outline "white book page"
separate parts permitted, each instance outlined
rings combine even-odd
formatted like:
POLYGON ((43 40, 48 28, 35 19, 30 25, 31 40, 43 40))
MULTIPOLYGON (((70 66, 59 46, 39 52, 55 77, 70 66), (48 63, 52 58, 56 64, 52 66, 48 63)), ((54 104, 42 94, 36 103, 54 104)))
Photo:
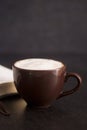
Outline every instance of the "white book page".
POLYGON ((0 99, 5 98, 8 96, 14 95, 17 94, 17 91, 13 82, 13 71, 10 69, 1 65, 0 66, 0 99))
POLYGON ((8 68, 1 65, 0 66, 0 84, 4 83, 13 82, 13 74, 12 70, 8 68))

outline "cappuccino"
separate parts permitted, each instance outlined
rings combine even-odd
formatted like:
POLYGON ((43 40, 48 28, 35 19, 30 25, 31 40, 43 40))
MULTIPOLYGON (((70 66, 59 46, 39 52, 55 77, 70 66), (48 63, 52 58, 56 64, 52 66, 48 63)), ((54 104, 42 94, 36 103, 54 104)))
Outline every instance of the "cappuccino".
POLYGON ((16 88, 19 94, 30 106, 31 107, 42 108, 46 108, 50 106, 53 102, 53 101, 57 99, 71 94, 78 90, 81 84, 81 80, 82 81, 80 77, 77 73, 70 73, 66 71, 66 66, 61 62, 49 59, 37 58, 31 58, 33 59, 28 59, 17 61, 13 64, 12 68, 13 72, 14 82, 16 88), (63 88, 65 81, 67 82, 69 78, 72 78, 76 79, 77 82, 74 87, 68 90, 67 91, 63 90, 63 88))
POLYGON ((61 62, 49 59, 45 59, 31 58, 33 59, 28 59, 17 61, 15 64, 15 66, 22 69, 31 70, 47 70, 56 69, 60 68, 64 66, 61 62))

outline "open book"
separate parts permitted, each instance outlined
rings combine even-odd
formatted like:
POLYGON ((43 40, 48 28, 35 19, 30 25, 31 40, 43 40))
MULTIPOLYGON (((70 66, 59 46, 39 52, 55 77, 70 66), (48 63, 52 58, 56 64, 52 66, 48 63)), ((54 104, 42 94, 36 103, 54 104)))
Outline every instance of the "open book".
POLYGON ((13 95, 18 94, 14 85, 13 80, 13 74, 12 70, 8 68, 1 65, 0 66, 0 99, 5 98, 5 97, 13 95))

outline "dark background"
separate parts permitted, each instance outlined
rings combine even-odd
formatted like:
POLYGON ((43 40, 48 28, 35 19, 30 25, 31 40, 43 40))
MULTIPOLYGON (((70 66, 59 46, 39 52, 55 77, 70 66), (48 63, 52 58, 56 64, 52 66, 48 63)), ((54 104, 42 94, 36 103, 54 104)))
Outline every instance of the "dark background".
MULTIPOLYGON (((22 58, 38 57, 42 57, 55 58, 59 60, 62 60, 63 56, 69 54, 68 56, 72 57, 73 54, 75 59, 76 55, 78 57, 77 59, 82 61, 86 59, 81 58, 82 56, 87 55, 87 25, 87 4, 86 0, 47 0, 1 0, 0 3, 0 55, 1 63, 3 64, 2 60, 2 56, 7 63, 10 67, 14 60, 22 58)), ((66 56, 66 57, 68 61, 68 57, 66 56)), ((73 64, 77 64, 78 62, 77 63, 73 63, 73 64)))
MULTIPOLYGON (((4 65, 11 68, 12 65, 15 60, 26 58, 37 57, 50 58, 63 61, 67 66, 67 71, 73 71, 77 72, 81 75, 83 79, 83 83, 82 87, 79 92, 58 102, 54 104, 53 108, 50 109, 45 112, 38 113, 35 111, 28 111, 23 118, 23 121, 16 113, 8 120, 1 117, 1 123, 0 127, 3 129, 12 129, 13 124, 15 125, 14 129, 37 129, 41 129, 64 130, 68 129, 77 130, 87 129, 87 85, 86 81, 87 81, 86 77, 87 67, 87 0, 0 0, 0 64, 4 65), (19 120, 19 117, 21 121, 19 123, 14 120, 19 120)), ((13 107, 8 104, 10 108, 13 107)), ((14 100, 14 105, 16 102, 14 100)))

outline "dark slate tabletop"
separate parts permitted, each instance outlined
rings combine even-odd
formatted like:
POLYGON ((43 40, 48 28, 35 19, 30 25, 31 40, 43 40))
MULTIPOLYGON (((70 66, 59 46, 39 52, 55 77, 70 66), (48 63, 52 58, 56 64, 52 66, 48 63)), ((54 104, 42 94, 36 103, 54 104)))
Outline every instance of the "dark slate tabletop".
MULTIPOLYGON (((18 129, 25 130, 59 130, 82 130, 87 129, 87 103, 86 99, 87 95, 87 81, 87 67, 86 69, 87 63, 86 56, 82 55, 78 55, 72 54, 73 55, 67 54, 57 54, 59 55, 55 56, 57 60, 61 60, 60 59, 67 65, 67 71, 71 71, 76 72, 80 74, 83 80, 83 83, 79 91, 74 94, 70 95, 71 96, 64 97, 54 102, 52 106, 51 107, 47 109, 43 109, 39 110, 29 108, 24 100, 18 97, 12 96, 14 97, 9 97, 3 100, 2 100, 5 104, 8 110, 10 111, 11 115, 8 117, 6 117, 0 114, 0 129, 3 130, 20 130, 18 129), (80 56, 80 60, 79 58, 80 56)), ((14 56, 10 58, 10 64, 7 59, 4 62, 4 58, 1 62, 2 64, 8 66, 6 67, 11 67, 10 65, 12 64, 14 60, 16 60, 18 59, 14 56)), ((73 83, 71 83, 75 81, 70 81, 65 85, 66 89, 69 89, 71 87, 73 87, 73 83)), ((23 58, 22 56, 18 56, 18 58, 23 58)))

